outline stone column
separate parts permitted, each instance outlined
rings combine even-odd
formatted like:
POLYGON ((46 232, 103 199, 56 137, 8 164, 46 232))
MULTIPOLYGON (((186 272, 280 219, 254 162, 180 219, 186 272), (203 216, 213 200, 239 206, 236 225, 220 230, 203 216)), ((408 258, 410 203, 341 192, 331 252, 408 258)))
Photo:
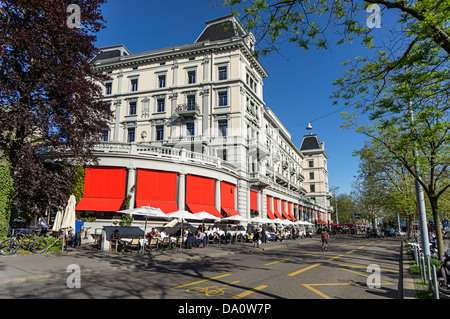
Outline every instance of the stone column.
POLYGON ((136 168, 134 167, 128 167, 127 191, 127 192, 126 196, 131 195, 130 203, 129 205, 129 209, 131 209, 135 208, 135 202, 136 196, 135 198, 136 192, 136 187, 132 187, 135 186, 137 182, 136 177, 136 168))

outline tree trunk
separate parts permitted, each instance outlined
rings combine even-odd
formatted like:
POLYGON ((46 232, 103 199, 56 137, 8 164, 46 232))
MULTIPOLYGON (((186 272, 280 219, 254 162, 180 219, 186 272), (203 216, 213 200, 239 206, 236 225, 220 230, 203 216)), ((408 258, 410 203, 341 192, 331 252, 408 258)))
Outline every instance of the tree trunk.
POLYGON ((437 198, 431 196, 430 201, 433 218, 435 225, 435 230, 436 240, 438 252, 438 259, 441 260, 444 254, 444 244, 441 229, 441 220, 438 207, 437 198))

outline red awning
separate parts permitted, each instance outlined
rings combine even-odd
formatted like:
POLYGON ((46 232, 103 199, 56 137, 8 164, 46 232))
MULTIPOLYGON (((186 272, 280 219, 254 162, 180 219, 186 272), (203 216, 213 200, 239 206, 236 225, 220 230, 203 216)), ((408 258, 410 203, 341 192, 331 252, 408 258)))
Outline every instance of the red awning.
POLYGON ((177 200, 177 179, 178 177, 176 172, 159 171, 154 170, 138 169, 137 177, 136 198, 136 206, 140 207, 148 205, 155 208, 159 208, 166 214, 173 212, 178 211, 177 200))
POLYGON ((225 217, 225 214, 229 216, 241 215, 235 210, 234 206, 235 202, 235 185, 225 182, 221 182, 221 207, 222 213, 225 217))
POLYGON ((255 191, 250 190, 250 209, 256 211, 258 211, 257 204, 257 192, 255 191))
POLYGON ((285 219, 289 220, 291 219, 287 213, 285 207, 285 201, 281 200, 281 211, 282 213, 285 218, 285 219))
POLYGON ((272 219, 276 219, 276 218, 270 208, 270 197, 268 196, 266 197, 267 201, 267 214, 268 218, 272 219))
POLYGON ((92 211, 97 211, 114 212, 120 210, 122 204, 125 197, 126 168, 108 167, 89 167, 85 170, 86 172, 83 198, 77 206, 75 210, 92 211))
POLYGON ((217 217, 224 217, 220 213, 216 208, 215 206, 202 204, 197 204, 187 203, 187 205, 192 214, 198 213, 204 211, 213 215, 217 217))
POLYGON ((229 216, 233 216, 240 215, 234 208, 224 207, 222 207, 222 210, 229 216))
POLYGON ((282 218, 281 215, 278 211, 278 200, 275 198, 273 198, 274 203, 273 208, 274 206, 274 212, 276 217, 282 220, 283 220, 283 216, 282 218))
POLYGON ((120 210, 122 204, 124 199, 104 198, 88 198, 84 197, 79 203, 76 208, 76 210, 83 211, 97 211, 114 212, 120 210))
MULTIPOLYGON (((291 205, 292 204, 288 203, 288 214, 292 221, 296 221, 297 220, 291 212, 291 205)), ((295 206, 294 204, 294 208, 295 210, 295 206)))

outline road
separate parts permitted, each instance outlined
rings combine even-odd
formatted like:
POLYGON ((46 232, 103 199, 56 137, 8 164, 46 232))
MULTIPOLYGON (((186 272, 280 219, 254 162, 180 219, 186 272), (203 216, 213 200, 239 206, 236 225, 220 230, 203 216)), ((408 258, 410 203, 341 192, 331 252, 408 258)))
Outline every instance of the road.
POLYGON ((117 298, 209 300, 222 299, 247 300, 284 299, 398 299, 400 239, 391 238, 379 239, 342 239, 331 241, 329 251, 321 252, 319 240, 303 245, 287 247, 279 250, 264 251, 259 253, 229 255, 225 258, 217 258, 181 263, 171 263, 163 266, 158 265, 145 269, 115 270, 100 270, 94 273, 80 274, 80 288, 69 289, 65 278, 33 282, 17 283, 0 288, 0 298, 38 298, 83 299, 117 298))

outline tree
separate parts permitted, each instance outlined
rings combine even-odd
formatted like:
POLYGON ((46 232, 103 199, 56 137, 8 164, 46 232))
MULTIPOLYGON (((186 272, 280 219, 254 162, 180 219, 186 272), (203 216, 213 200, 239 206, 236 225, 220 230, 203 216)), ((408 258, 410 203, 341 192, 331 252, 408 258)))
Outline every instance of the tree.
POLYGON ((103 118, 110 113, 106 104, 96 99, 102 95, 101 87, 95 82, 102 82, 107 78, 100 73, 95 73, 89 61, 96 55, 95 34, 104 27, 100 7, 104 0, 29 0, 25 1, 3 0, 0 4, 0 129, 0 145, 5 160, 11 171, 16 193, 15 204, 20 205, 21 210, 29 215, 45 209, 52 203, 56 205, 64 205, 73 188, 73 181, 77 174, 77 166, 95 160, 92 150, 106 124, 103 118), (80 26, 77 26, 76 16, 80 16, 80 26), (82 12, 73 11, 77 4, 82 12), (71 17, 76 17, 74 24, 71 17))
MULTIPOLYGON (((334 201, 337 201, 338 215, 339 224, 353 223, 353 218, 354 214, 359 213, 356 206, 355 200, 351 194, 342 193, 336 196, 337 198, 333 197, 333 202, 332 206, 335 208, 334 201)), ((333 215, 332 220, 335 220, 335 212, 331 214, 333 215)))
POLYGON ((377 146, 370 142, 366 142, 364 147, 353 154, 360 157, 359 172, 356 183, 364 186, 364 188, 369 190, 370 194, 376 194, 376 196, 382 198, 379 203, 383 210, 390 215, 390 219, 396 218, 399 213, 407 222, 408 237, 410 234, 412 222, 416 214, 416 203, 414 189, 414 181, 411 176, 401 164, 393 162, 385 149, 377 146), (376 181, 376 183, 371 183, 371 181, 376 181))
MULTIPOLYGON (((367 48, 367 55, 346 63, 347 70, 345 75, 334 82, 337 88, 332 97, 335 103, 342 101, 348 106, 353 106, 354 111, 345 115, 347 128, 352 128, 372 139, 388 152, 391 159, 405 168, 411 176, 418 179, 429 199, 435 224, 440 225, 439 199, 450 187, 448 166, 450 162, 449 147, 450 130, 449 115, 450 71, 447 64, 450 59, 450 2, 441 0, 419 1, 400 1, 370 0, 357 3, 345 0, 325 1, 294 0, 280 1, 255 0, 242 8, 247 27, 257 34, 260 52, 266 54, 279 49, 279 40, 286 40, 306 49, 312 46, 327 48, 329 44, 325 35, 330 31, 340 32, 337 44, 353 40, 358 37, 367 48), (392 22, 387 26, 383 38, 375 39, 375 32, 364 25, 365 19, 358 19, 358 12, 364 12, 368 4, 379 4, 384 12, 394 12, 392 22)), ((437 236, 439 254, 443 255, 443 242, 439 232, 437 236)), ((243 5, 241 0, 227 0, 227 4, 233 7, 243 5)))
POLYGON ((450 55, 450 38, 448 20, 450 13, 450 2, 441 0, 417 1, 399 1, 377 0, 356 1, 346 0, 333 0, 329 1, 315 0, 224 0, 223 5, 230 7, 233 14, 239 16, 248 30, 254 33, 257 40, 257 48, 256 53, 267 54, 279 50, 286 42, 293 43, 301 48, 307 49, 312 46, 325 49, 329 47, 330 43, 327 37, 336 32, 339 36, 337 44, 353 41, 357 37, 362 36, 362 43, 368 45, 372 42, 373 36, 366 24, 367 18, 360 13, 365 13, 369 5, 379 5, 381 10, 388 13, 392 11, 396 16, 397 22, 401 27, 399 32, 404 34, 413 33, 417 36, 410 43, 416 42, 420 39, 428 39, 437 44, 450 55))

